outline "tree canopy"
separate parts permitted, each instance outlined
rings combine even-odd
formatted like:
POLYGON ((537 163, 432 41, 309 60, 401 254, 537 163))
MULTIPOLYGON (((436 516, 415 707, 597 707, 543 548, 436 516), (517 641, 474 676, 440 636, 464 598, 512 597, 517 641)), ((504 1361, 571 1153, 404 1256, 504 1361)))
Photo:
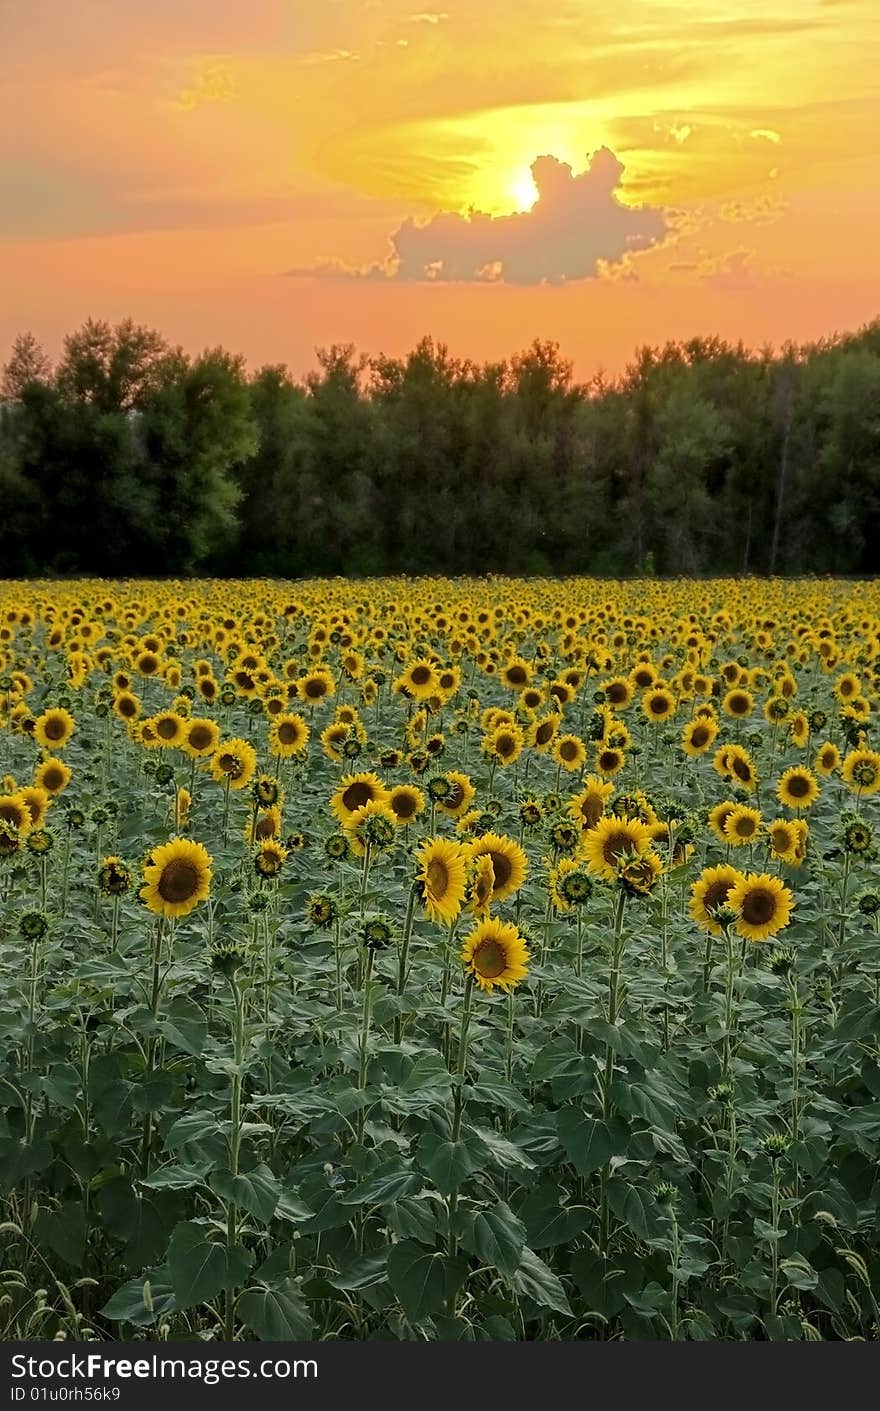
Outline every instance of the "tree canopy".
POLYGON ((191 358, 148 327, 91 320, 67 337, 55 367, 30 333, 17 338, 0 383, 0 515, 4 524, 2 574, 220 572, 287 576, 410 572, 635 574, 874 573, 880 568, 880 320, 853 334, 808 345, 751 351, 713 338, 640 349, 620 376, 579 384, 556 344, 541 341, 503 362, 479 364, 458 358, 428 337, 404 357, 366 357, 347 344, 319 351, 315 370, 300 382, 277 364, 248 372, 242 359, 218 347, 191 358))

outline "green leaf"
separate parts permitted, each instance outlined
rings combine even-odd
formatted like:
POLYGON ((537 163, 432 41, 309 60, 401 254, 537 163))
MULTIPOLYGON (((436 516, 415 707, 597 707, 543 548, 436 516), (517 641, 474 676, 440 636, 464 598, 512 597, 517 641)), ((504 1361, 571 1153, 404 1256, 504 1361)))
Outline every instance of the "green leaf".
POLYGON ((179 1309, 184 1310, 210 1300, 223 1290, 236 1287, 243 1283, 253 1262, 253 1256, 241 1245, 228 1246, 207 1240, 203 1226, 185 1222, 175 1227, 168 1250, 168 1265, 176 1303, 179 1309))
POLYGON ((576 1107, 566 1107, 557 1112, 557 1129, 559 1140, 569 1160, 580 1175, 585 1177, 606 1165, 615 1150, 615 1143, 608 1126, 604 1121, 592 1118, 576 1107))
POLYGON ((388 1250, 383 1250, 378 1254, 364 1256, 346 1264, 345 1269, 338 1274, 325 1276, 332 1287, 345 1291, 355 1291, 370 1287, 385 1280, 387 1275, 388 1250))
POLYGON ((534 1169, 535 1164, 525 1152, 513 1142, 499 1134, 492 1128, 473 1127, 468 1129, 469 1133, 476 1137, 480 1145, 485 1148, 487 1155, 504 1171, 525 1170, 534 1169))
POLYGON ((416 1153, 416 1159, 421 1168, 430 1176, 435 1187, 441 1194, 448 1195, 457 1190, 474 1169, 475 1162, 466 1144, 460 1141, 454 1143, 441 1137, 436 1133, 430 1131, 423 1134, 419 1141, 416 1153))
POLYGON ((256 1286, 247 1289, 237 1301, 236 1310, 241 1320, 260 1340, 276 1342, 310 1340, 314 1331, 314 1323, 296 1279, 289 1278, 272 1287, 256 1286))
POLYGON ((77 1268, 81 1267, 84 1255, 87 1231, 86 1217, 82 1205, 77 1202, 68 1202, 58 1210, 41 1209, 36 1217, 33 1233, 36 1246, 49 1248, 67 1263, 77 1268))
POLYGON ((393 1245, 388 1256, 388 1276, 392 1289, 411 1322, 420 1323, 433 1314, 441 1311, 448 1298, 453 1295, 465 1277, 468 1268, 459 1261, 452 1261, 444 1252, 427 1250, 415 1242, 407 1240, 393 1245))
POLYGON ((526 1239, 526 1230, 524 1225, 504 1202, 499 1201, 493 1208, 474 1214, 466 1211, 461 1218, 461 1241, 465 1249, 510 1278, 520 1266, 526 1239))
POLYGON ((208 1032, 208 1023, 206 1015, 199 1005, 187 997, 180 995, 171 1000, 164 1011, 159 1027, 162 1034, 172 1045, 197 1058, 203 1051, 208 1032))
POLYGON ((395 1161, 380 1168, 351 1191, 340 1196, 339 1203, 343 1205, 382 1205, 415 1194, 421 1189, 422 1179, 419 1173, 404 1165, 395 1161))
POLYGON ((207 1164, 189 1166, 171 1163, 159 1168, 149 1176, 141 1180, 139 1184, 150 1189, 160 1190, 165 1189, 173 1190, 190 1189, 204 1182, 209 1168, 207 1164))
POLYGON ((267 1165, 262 1164, 249 1171, 233 1176, 229 1170, 219 1170, 213 1173, 210 1179, 211 1189, 223 1199, 232 1202, 264 1223, 268 1223, 274 1215, 280 1194, 279 1183, 267 1165))
POLYGON ((150 1327, 159 1316, 174 1310, 176 1305, 167 1267, 163 1265, 162 1269, 154 1270, 149 1277, 132 1279, 117 1290, 100 1311, 101 1315, 113 1321, 127 1321, 138 1327, 150 1327))
POLYGON ((558 1277, 531 1249, 525 1248, 518 1268, 511 1278, 511 1285, 516 1293, 529 1299, 534 1303, 566 1316, 571 1316, 572 1312, 564 1289, 558 1277))

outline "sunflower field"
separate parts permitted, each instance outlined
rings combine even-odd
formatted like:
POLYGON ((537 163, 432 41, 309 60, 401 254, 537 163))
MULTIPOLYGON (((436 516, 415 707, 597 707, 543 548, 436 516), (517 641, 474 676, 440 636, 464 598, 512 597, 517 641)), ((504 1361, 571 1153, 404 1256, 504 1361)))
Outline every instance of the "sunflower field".
POLYGON ((843 582, 440 579, 0 583, 0 1335, 5 1339, 520 1340, 875 1340, 880 1332, 880 751, 880 584, 843 582))

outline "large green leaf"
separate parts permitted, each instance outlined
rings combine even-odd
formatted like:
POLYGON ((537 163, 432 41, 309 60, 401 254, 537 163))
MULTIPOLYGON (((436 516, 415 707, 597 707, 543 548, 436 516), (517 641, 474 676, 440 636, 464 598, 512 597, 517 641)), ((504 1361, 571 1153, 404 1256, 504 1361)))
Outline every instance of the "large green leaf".
POLYGON ((185 1222, 176 1226, 169 1247, 167 1260, 176 1304, 182 1310, 210 1300, 222 1291, 239 1286, 245 1280, 253 1262, 253 1256, 241 1245, 227 1246, 209 1239, 203 1226, 185 1222))
POLYGON ((314 1322, 296 1279, 289 1278, 273 1286, 259 1285, 246 1289, 237 1301, 236 1310, 238 1317, 261 1341, 308 1341, 314 1333, 314 1322))

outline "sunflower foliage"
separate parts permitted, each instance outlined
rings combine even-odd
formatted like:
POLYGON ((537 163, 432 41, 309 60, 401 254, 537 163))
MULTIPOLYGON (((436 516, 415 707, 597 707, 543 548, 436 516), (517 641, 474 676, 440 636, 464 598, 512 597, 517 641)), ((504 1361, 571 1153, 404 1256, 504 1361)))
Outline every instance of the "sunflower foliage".
POLYGON ((0 1285, 3 1337, 44 1339, 815 1340, 876 1339, 880 1293, 880 901, 878 897, 880 597, 876 583, 437 580, 6 583, 0 586, 0 1285))

